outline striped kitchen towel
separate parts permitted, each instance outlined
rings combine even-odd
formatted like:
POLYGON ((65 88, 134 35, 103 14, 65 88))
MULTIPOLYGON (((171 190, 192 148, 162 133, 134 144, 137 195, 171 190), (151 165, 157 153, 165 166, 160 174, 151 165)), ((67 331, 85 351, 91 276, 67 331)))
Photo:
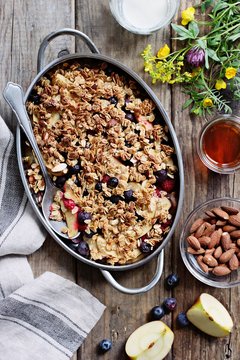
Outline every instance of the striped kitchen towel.
POLYGON ((73 354, 81 344, 87 335, 102 315, 105 307, 95 298, 88 292, 70 281, 50 272, 46 272, 38 278, 21 287, 6 298, 0 301, 0 360, 65 360, 71 358, 73 354))
POLYGON ((1 117, 0 118, 0 299, 5 297, 19 287, 29 281, 33 279, 32 271, 24 255, 29 255, 38 249, 42 244, 46 236, 45 232, 37 220, 24 192, 18 168, 14 137, 1 117))

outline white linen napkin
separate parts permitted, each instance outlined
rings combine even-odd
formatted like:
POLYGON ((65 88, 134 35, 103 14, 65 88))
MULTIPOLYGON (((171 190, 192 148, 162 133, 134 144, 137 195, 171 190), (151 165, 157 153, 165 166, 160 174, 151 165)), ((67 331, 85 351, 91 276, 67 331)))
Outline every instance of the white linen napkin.
POLYGON ((72 282, 52 273, 46 272, 34 281, 32 271, 26 257, 38 249, 42 244, 46 236, 45 231, 38 221, 25 195, 18 168, 14 141, 14 137, 0 116, 0 360, 60 360, 69 359, 81 344, 89 332, 102 315, 105 307, 88 292, 72 282))

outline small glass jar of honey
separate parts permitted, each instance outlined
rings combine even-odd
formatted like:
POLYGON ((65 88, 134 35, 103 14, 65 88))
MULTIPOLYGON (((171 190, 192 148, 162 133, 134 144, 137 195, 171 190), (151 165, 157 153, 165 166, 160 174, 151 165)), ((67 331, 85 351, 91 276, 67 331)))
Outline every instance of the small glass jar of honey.
POLYGON ((207 122, 202 129, 200 133, 197 150, 200 158, 205 165, 210 169, 218 173, 225 174, 233 173, 239 169, 240 169, 240 118, 233 115, 219 115, 219 117, 207 122))

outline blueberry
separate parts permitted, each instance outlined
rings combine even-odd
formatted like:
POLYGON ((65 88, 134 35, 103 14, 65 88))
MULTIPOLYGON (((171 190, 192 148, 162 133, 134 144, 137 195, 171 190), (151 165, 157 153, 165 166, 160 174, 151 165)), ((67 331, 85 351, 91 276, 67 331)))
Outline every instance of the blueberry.
POLYGON ((162 170, 156 171, 154 174, 156 178, 156 184, 159 185, 165 180, 167 179, 167 171, 163 169, 162 170))
POLYGON ((104 353, 108 351, 112 348, 112 344, 111 340, 107 339, 103 339, 99 344, 98 347, 100 352, 104 353))
POLYGON ((142 241, 140 245, 140 248, 141 252, 146 253, 147 253, 151 252, 152 248, 152 246, 148 243, 144 241, 142 241))
POLYGON ((165 310, 163 306, 156 306, 152 308, 151 312, 151 316, 152 320, 159 320, 166 314, 165 310))
POLYGON ((85 196, 89 195, 89 193, 86 189, 85 191, 84 189, 83 196, 85 196))
POLYGON ((175 287, 179 284, 180 279, 178 275, 174 273, 170 274, 165 280, 165 286, 167 290, 169 290, 175 287))
POLYGON ((74 165, 73 167, 69 167, 68 171, 70 175, 78 174, 80 172, 81 168, 82 167, 78 164, 74 165))
POLYGON ((67 177, 65 176, 61 176, 57 177, 57 178, 55 182, 56 186, 61 189, 61 187, 62 189, 67 179, 67 177))
POLYGON ((92 217, 90 213, 86 212, 79 212, 78 215, 78 221, 79 223, 83 223, 87 220, 91 220, 91 216, 92 217))
POLYGON ((78 187, 81 187, 81 182, 76 176, 76 180, 75 178, 74 182, 78 187))
POLYGON ((132 147, 132 144, 126 141, 125 142, 125 146, 129 148, 132 147))
POLYGON ((111 104, 117 105, 118 101, 116 97, 113 96, 112 98, 111 96, 109 100, 111 104))
POLYGON ((177 304, 177 302, 175 298, 166 298, 163 303, 163 305, 165 309, 166 313, 168 313, 172 311, 176 308, 177 304))
POLYGON ((102 184, 103 183, 100 182, 96 183, 95 188, 97 191, 101 192, 102 190, 102 184))
POLYGON ((185 312, 180 312, 177 316, 177 322, 180 327, 185 327, 189 325, 189 321, 187 317, 185 312))
POLYGON ((78 253, 84 257, 89 257, 90 253, 88 244, 84 241, 81 241, 78 245, 77 249, 78 253))
POLYGON ((122 198, 118 195, 112 195, 109 199, 112 203, 117 204, 118 204, 118 203, 121 199, 122 198))
POLYGON ((29 97, 29 101, 33 102, 35 105, 39 105, 40 103, 40 99, 41 101, 40 95, 34 90, 33 90, 30 95, 29 97))
POLYGON ((135 165, 130 161, 132 160, 126 160, 123 162, 125 166, 133 167, 135 165))
POLYGON ((77 251, 77 250, 79 243, 74 243, 72 242, 68 244, 69 248, 73 250, 73 251, 77 251))
POLYGON ((129 189, 131 190, 124 191, 124 197, 126 202, 135 201, 136 199, 133 195, 133 190, 129 189))
POLYGON ((125 111, 125 118, 133 122, 137 121, 136 120, 134 115, 135 114, 129 111, 125 111))
POLYGON ((107 182, 107 186, 111 188, 115 188, 117 187, 119 182, 117 178, 115 177, 110 177, 107 182))

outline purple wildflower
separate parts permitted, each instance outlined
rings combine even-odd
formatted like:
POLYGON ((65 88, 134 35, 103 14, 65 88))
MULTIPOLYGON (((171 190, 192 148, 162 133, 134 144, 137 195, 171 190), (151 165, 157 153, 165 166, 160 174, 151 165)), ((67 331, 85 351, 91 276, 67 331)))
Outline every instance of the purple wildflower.
POLYGON ((203 65, 205 61, 205 51, 202 49, 198 47, 194 47, 188 51, 186 57, 187 62, 194 67, 198 67, 203 65))

